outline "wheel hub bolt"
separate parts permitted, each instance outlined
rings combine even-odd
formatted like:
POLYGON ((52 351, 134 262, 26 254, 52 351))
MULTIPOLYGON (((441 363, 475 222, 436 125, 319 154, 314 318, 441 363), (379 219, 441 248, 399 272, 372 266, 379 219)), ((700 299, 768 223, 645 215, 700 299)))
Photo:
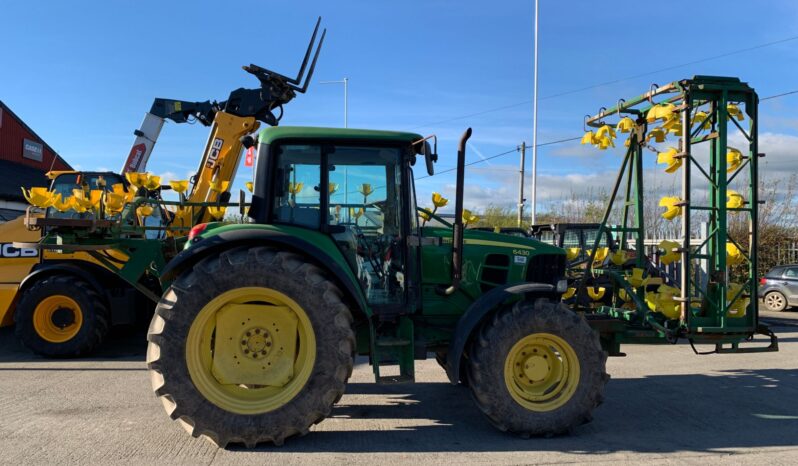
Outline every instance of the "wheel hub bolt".
POLYGON ((272 337, 267 329, 260 327, 253 327, 246 330, 241 338, 241 350, 243 354, 254 359, 265 357, 269 354, 270 349, 272 346, 272 337))

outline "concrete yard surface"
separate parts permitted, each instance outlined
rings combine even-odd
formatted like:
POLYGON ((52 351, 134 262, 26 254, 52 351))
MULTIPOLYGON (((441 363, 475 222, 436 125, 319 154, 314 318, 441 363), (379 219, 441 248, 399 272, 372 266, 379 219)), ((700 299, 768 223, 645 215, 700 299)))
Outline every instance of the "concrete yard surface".
POLYGON ((97 356, 80 360, 52 361, 35 357, 17 343, 11 329, 0 329, 0 462, 7 464, 226 464, 450 463, 515 464, 544 463, 653 463, 698 464, 716 463, 793 464, 798 460, 798 312, 763 313, 762 320, 771 324, 780 338, 780 353, 696 356, 687 344, 652 346, 629 345, 623 349, 629 356, 608 360, 608 371, 612 377, 606 388, 606 401, 594 413, 594 421, 563 437, 522 439, 494 430, 476 408, 466 387, 450 385, 434 359, 417 362, 417 384, 375 385, 369 364, 359 359, 347 391, 330 416, 304 437, 289 439, 283 447, 264 445, 252 450, 237 448, 222 450, 201 439, 191 438, 177 423, 170 421, 152 392, 144 360, 145 342, 142 332, 117 335, 97 356))

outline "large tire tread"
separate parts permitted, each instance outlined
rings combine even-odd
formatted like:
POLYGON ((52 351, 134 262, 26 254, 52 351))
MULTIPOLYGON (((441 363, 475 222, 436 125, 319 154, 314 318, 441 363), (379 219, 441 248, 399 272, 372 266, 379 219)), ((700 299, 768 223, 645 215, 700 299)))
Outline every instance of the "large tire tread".
POLYGON ((75 276, 69 275, 52 275, 38 281, 25 290, 15 312, 15 334, 24 345, 39 355, 50 358, 75 358, 89 355, 103 342, 109 331, 110 312, 103 298, 89 283, 75 276), (84 323, 76 336, 66 342, 55 343, 42 339, 34 328, 33 321, 34 310, 41 300, 56 293, 71 297, 80 305, 84 323))
POLYGON ((571 432, 573 428, 591 421, 591 412, 603 402, 603 390, 609 378, 606 368, 607 353, 602 350, 598 334, 594 332, 583 317, 578 315, 561 303, 555 304, 543 299, 539 299, 534 302, 521 302, 495 313, 478 331, 469 348, 468 378, 473 398, 479 408, 493 425, 501 431, 510 432, 525 438, 532 436, 552 436, 571 432), (579 385, 572 397, 563 407, 547 412, 537 412, 529 411, 513 399, 505 385, 503 373, 504 361, 509 350, 521 337, 534 332, 548 332, 564 338, 574 349, 580 362, 580 380, 579 385))
POLYGON ((181 274, 159 302, 148 332, 148 361, 154 393, 160 398, 170 418, 177 420, 194 437, 204 436, 219 447, 225 447, 229 444, 243 444, 249 448, 265 441, 281 446, 287 437, 306 435, 310 427, 329 415, 333 405, 343 394, 346 382, 352 372, 355 337, 352 328, 353 319, 342 292, 329 280, 321 269, 298 254, 282 251, 269 247, 240 247, 201 260, 190 272, 181 274), (245 286, 259 286, 272 287, 288 295, 302 306, 313 324, 317 348, 316 362, 310 377, 302 391, 285 405, 264 414, 242 415, 223 410, 204 398, 192 383, 185 361, 185 339, 196 313, 211 299, 224 291, 245 286))

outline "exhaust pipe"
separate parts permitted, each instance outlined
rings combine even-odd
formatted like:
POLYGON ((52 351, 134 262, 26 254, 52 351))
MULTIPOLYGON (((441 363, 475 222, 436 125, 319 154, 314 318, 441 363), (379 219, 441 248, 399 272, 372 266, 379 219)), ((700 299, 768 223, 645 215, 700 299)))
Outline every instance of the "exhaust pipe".
POLYGON ((455 217, 453 226, 452 257, 452 281, 450 286, 442 292, 446 295, 451 295, 459 288, 462 277, 463 249, 464 240, 463 236, 464 228, 463 220, 462 216, 463 212, 463 201, 464 179, 466 143, 473 133, 470 127, 462 134, 458 147, 457 160, 455 217))

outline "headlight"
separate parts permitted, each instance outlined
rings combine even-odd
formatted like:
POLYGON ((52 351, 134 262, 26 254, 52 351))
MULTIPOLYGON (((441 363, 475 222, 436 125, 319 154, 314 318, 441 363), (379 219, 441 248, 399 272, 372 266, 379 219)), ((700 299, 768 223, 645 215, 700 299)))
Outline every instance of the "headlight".
POLYGON ((558 281, 556 287, 556 291, 559 293, 564 293, 567 291, 568 287, 568 283, 567 279, 563 279, 558 281))

